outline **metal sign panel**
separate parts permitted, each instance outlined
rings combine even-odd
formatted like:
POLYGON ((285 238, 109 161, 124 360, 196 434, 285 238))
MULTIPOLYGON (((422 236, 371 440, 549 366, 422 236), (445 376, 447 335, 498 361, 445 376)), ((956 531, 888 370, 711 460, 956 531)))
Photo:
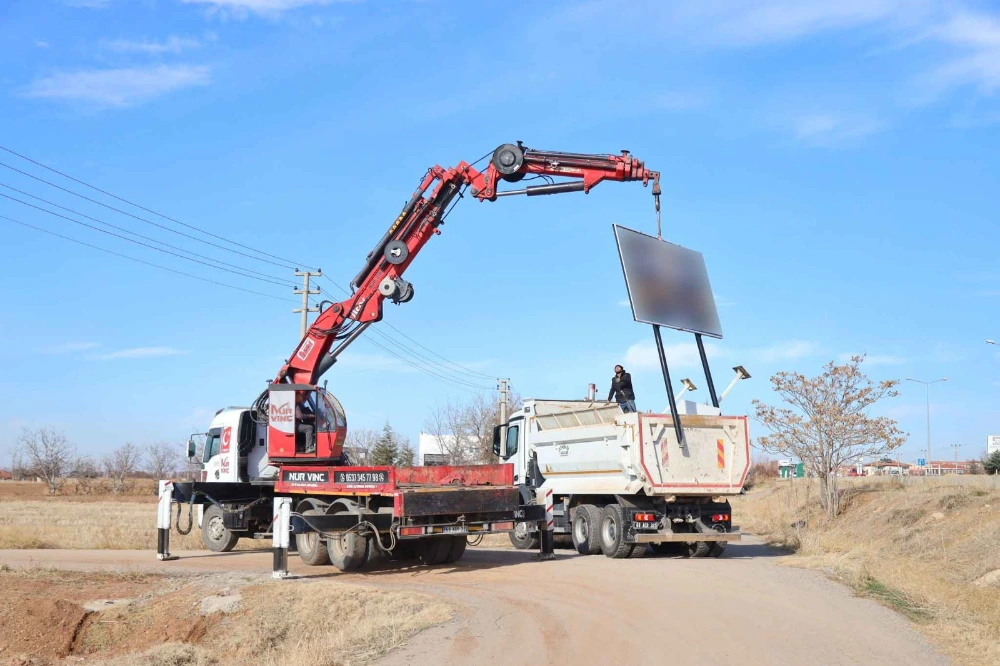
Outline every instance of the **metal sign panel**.
POLYGON ((721 326, 704 259, 701 253, 615 224, 613 225, 634 318, 637 322, 653 324, 716 338, 723 338, 721 326))
POLYGON ((987 456, 995 452, 1000 451, 1000 435, 989 435, 987 441, 987 456))

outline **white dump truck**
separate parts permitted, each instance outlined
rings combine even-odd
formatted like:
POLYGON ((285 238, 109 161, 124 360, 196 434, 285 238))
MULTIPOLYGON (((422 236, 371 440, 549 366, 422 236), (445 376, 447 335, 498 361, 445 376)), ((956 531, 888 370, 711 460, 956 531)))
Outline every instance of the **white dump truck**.
MULTIPOLYGON (((494 451, 503 461, 514 464, 514 482, 519 485, 525 505, 539 495, 551 495, 555 535, 572 535, 573 546, 582 554, 604 553, 607 557, 622 558, 643 554, 650 544, 655 552, 700 557, 721 555, 728 541, 740 540, 739 529, 733 527, 729 497, 741 494, 750 463, 749 427, 745 416, 722 416, 717 408, 683 400, 678 405, 684 441, 678 441, 670 414, 624 413, 617 404, 591 401, 529 400, 494 432, 494 451)), ((539 533, 531 522, 518 523, 510 538, 517 548, 536 547, 539 533)))

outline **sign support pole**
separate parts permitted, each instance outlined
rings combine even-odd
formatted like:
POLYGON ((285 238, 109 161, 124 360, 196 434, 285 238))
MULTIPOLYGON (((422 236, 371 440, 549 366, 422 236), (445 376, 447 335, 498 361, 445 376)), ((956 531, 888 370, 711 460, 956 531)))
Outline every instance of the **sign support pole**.
POLYGON ((683 430, 681 426, 677 405, 672 386, 660 331, 660 325, 652 324, 658 354, 667 394, 672 419, 678 444, 683 444, 683 430))

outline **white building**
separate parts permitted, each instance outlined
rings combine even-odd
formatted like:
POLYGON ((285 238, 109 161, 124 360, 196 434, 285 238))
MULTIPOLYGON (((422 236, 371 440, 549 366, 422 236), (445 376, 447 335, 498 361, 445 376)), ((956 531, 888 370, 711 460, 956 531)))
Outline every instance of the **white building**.
POLYGON ((421 432, 419 436, 416 465, 444 465, 449 463, 448 458, 447 451, 453 451, 456 439, 454 435, 443 435, 439 437, 429 433, 421 432))

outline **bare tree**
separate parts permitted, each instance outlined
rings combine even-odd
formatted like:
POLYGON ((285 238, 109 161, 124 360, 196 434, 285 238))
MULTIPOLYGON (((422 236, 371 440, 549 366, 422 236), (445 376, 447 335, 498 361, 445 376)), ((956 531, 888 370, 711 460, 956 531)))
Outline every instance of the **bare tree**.
MULTIPOLYGON (((439 407, 434 410, 425 425, 426 431, 434 437, 439 448, 450 464, 456 465, 469 464, 485 464, 496 462, 492 450, 492 435, 494 427, 500 424, 500 405, 499 394, 488 397, 483 394, 478 394, 466 403, 449 403, 439 407)), ((508 400, 508 413, 520 408, 521 404, 520 396, 510 392, 508 400)))
POLYGON ((32 430, 25 427, 18 439, 18 449, 23 452, 26 462, 26 472, 41 479, 48 484, 49 493, 54 494, 58 491, 70 469, 75 456, 75 449, 67 440, 65 435, 48 427, 42 427, 32 430))
POLYGON ((25 461, 24 455, 18 450, 16 450, 11 453, 11 470, 12 480, 17 481, 23 481, 29 476, 28 467, 25 461))
POLYGON ((758 439, 758 444, 763 450, 795 458, 804 463, 820 480, 822 505, 829 515, 836 516, 840 510, 840 496, 838 488, 838 469, 852 464, 863 457, 879 457, 901 446, 907 437, 891 418, 870 416, 871 408, 880 400, 897 396, 898 380, 873 383, 859 368, 865 356, 855 356, 845 364, 828 363, 820 376, 808 378, 799 373, 780 372, 771 378, 772 389, 791 407, 774 407, 754 399, 755 418, 769 430, 769 434, 758 439))
POLYGON ((145 450, 144 467, 156 480, 162 480, 170 478, 176 473, 180 456, 178 447, 174 444, 163 442, 158 442, 147 446, 145 450))
POLYGON ((139 448, 129 442, 103 457, 104 471, 111 481, 113 494, 119 494, 127 491, 131 485, 130 478, 134 475, 140 464, 142 455, 139 448))
POLYGON ((94 483, 100 476, 100 469, 91 457, 85 455, 77 458, 73 461, 71 472, 68 474, 73 478, 74 484, 74 493, 87 495, 94 489, 94 483))
POLYGON ((371 453, 379 437, 379 433, 375 430, 362 428, 364 429, 349 430, 345 444, 344 449, 351 464, 356 465, 370 465, 371 453))

